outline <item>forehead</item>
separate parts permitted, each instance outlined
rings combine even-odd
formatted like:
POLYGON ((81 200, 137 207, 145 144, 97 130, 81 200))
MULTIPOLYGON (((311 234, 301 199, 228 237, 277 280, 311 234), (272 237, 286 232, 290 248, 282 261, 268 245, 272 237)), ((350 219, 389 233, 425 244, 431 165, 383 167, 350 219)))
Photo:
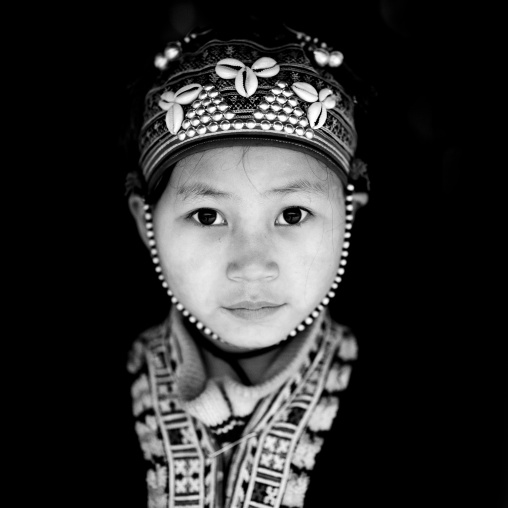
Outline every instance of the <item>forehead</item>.
POLYGON ((192 155, 180 161, 173 171, 170 181, 170 188, 179 196, 185 195, 189 189, 202 185, 216 187, 225 192, 234 193, 244 189, 249 189, 261 194, 286 186, 293 186, 294 191, 300 190, 309 193, 320 193, 328 195, 332 189, 341 189, 342 185, 337 175, 318 160, 302 152, 278 147, 237 147, 216 148, 192 155))

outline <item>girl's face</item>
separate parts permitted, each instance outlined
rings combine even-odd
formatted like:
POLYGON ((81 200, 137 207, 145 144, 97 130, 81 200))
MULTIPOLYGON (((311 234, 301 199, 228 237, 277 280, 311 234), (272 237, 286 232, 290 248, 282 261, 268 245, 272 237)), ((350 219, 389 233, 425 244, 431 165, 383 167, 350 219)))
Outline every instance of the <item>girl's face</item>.
POLYGON ((233 147, 214 149, 190 156, 178 163, 163 194, 155 207, 153 215, 154 229, 162 269, 171 290, 186 308, 230 346, 229 350, 264 348, 282 341, 319 303, 329 289, 337 272, 344 235, 345 211, 342 185, 338 177, 315 159, 300 152, 274 147, 233 147))

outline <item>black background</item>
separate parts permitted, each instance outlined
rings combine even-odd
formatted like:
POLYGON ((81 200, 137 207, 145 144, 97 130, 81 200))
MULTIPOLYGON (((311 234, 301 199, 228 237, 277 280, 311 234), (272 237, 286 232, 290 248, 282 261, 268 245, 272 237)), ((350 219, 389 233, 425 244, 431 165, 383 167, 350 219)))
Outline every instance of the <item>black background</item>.
MULTIPOLYGON (((239 25, 248 11, 264 17, 279 16, 291 26, 324 40, 344 53, 351 67, 378 91, 360 142, 369 166, 372 188, 370 204, 358 213, 346 275, 333 306, 338 320, 352 327, 360 343, 361 433, 366 439, 357 445, 368 472, 359 482, 378 506, 498 506, 503 481, 499 450, 506 444, 493 436, 503 426, 495 386, 505 382, 493 345, 500 337, 484 337, 480 312, 485 295, 477 289, 482 267, 479 260, 483 237, 484 190, 493 188, 485 153, 493 141, 486 117, 492 104, 484 100, 488 48, 483 21, 476 10, 452 3, 395 0, 318 2, 195 2, 145 2, 137 4, 81 4, 46 11, 40 23, 44 37, 30 40, 30 51, 39 53, 40 67, 30 73, 27 116, 30 129, 40 129, 41 148, 30 170, 31 188, 39 199, 29 219, 37 233, 29 241, 28 256, 38 291, 24 296, 25 317, 21 323, 38 364, 32 401, 44 422, 36 433, 41 448, 36 469, 45 498, 65 505, 136 507, 146 506, 138 485, 144 481, 136 438, 130 416, 130 394, 125 365, 130 343, 140 331, 164 318, 168 303, 137 234, 123 195, 124 161, 119 142, 126 119, 125 88, 168 42, 182 37, 191 28, 225 18, 239 25)), ((327 506, 340 506, 340 488, 335 501, 327 506)))

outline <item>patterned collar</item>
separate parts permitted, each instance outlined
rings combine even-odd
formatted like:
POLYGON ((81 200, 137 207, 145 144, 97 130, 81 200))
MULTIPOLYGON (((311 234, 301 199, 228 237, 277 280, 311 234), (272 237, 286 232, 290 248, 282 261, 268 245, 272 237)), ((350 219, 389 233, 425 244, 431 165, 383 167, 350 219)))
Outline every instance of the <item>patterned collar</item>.
POLYGON ((348 330, 332 322, 326 314, 300 340, 286 344, 287 350, 277 358, 262 382, 252 387, 246 387, 228 377, 207 379, 198 349, 174 313, 167 322, 146 332, 135 344, 129 368, 137 377, 132 390, 137 431, 145 457, 149 464, 147 477, 150 508, 186 506, 199 507, 248 507, 265 508, 302 506, 315 458, 338 410, 339 392, 347 387, 351 370, 350 360, 356 359, 356 342, 348 330), (240 441, 231 450, 231 463, 228 471, 225 466, 223 447, 241 436, 240 441))

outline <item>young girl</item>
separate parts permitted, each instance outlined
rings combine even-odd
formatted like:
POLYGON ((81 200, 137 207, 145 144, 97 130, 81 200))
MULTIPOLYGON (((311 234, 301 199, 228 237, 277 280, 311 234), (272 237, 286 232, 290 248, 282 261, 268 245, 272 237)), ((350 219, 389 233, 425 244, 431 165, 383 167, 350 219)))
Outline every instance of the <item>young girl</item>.
POLYGON ((349 330, 331 320, 327 306, 339 289, 346 265, 356 209, 367 202, 365 166, 355 157, 357 138, 353 113, 356 100, 346 86, 354 80, 341 52, 312 37, 285 28, 282 32, 240 37, 218 31, 191 34, 182 41, 170 44, 155 59, 156 75, 145 98, 142 125, 139 132, 140 170, 128 178, 129 204, 141 237, 151 255, 156 273, 172 304, 167 321, 145 332, 134 345, 129 367, 135 378, 132 390, 136 430, 147 465, 148 507, 306 507, 308 487, 318 483, 319 453, 327 441, 356 357, 357 345, 349 330))

